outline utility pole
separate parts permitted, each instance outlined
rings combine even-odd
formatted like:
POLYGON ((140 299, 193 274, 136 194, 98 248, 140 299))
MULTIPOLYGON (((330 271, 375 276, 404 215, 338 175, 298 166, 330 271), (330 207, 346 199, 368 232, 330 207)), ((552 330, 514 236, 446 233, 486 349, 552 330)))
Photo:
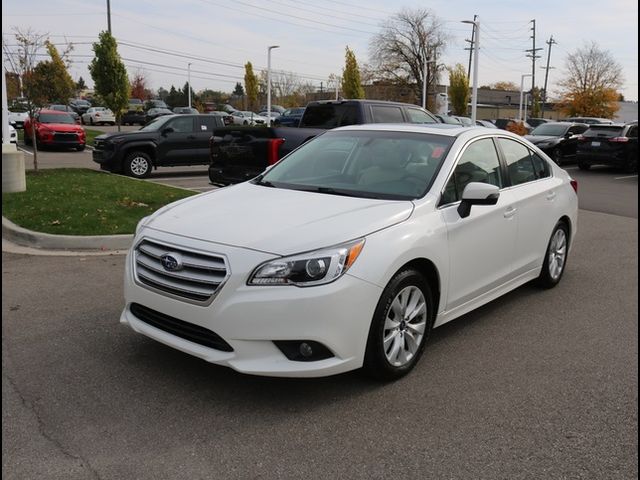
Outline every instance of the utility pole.
POLYGON ((113 33, 112 32, 111 27, 111 17, 110 0, 107 0, 107 12, 108 30, 109 34, 113 33))
POLYGON ((552 34, 550 38, 547 42, 548 48, 548 52, 547 61, 545 69, 545 75, 543 95, 543 99, 541 111, 541 117, 544 118, 545 105, 547 100, 547 92, 548 78, 549 70, 554 67, 550 67, 550 61, 551 51, 552 45, 557 43, 553 38, 552 34))
MULTIPOLYGON (((475 40, 475 34, 476 26, 473 22, 471 40, 465 39, 466 42, 470 43, 470 45, 467 49, 466 47, 465 50, 469 50, 469 57, 468 68, 467 79, 469 79, 470 78, 472 62, 473 51, 475 40)), ((477 15, 474 15, 473 21, 475 22, 477 19, 477 15)))
POLYGON ((529 53, 526 56, 532 59, 532 80, 531 93, 532 99, 535 99, 534 93, 535 83, 535 63, 537 58, 542 58, 536 52, 542 50, 542 47, 536 48, 536 19, 531 20, 532 26, 531 30, 533 32, 531 36, 533 43, 532 48, 524 51, 529 53))
POLYGON ((187 83, 188 89, 188 107, 191 108, 191 84, 190 80, 191 74, 191 67, 192 63, 188 63, 188 79, 187 83))

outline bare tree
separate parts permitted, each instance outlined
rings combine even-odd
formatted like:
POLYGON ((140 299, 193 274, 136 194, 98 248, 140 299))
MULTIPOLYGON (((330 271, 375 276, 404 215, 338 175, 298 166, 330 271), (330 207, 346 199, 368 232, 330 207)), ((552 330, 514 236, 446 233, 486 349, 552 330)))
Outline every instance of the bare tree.
POLYGON ((31 137, 33 140, 33 148, 34 152, 33 159, 34 170, 38 171, 38 156, 34 118, 37 111, 47 100, 42 94, 40 86, 42 82, 36 81, 38 76, 35 72, 35 68, 38 63, 37 57, 48 41, 48 34, 36 32, 29 28, 26 29, 14 28, 14 34, 17 46, 11 51, 5 48, 5 52, 14 71, 20 77, 21 85, 21 93, 26 99, 26 107, 31 123, 31 137))
POLYGON ((615 60, 609 51, 602 50, 594 41, 578 49, 566 57, 565 64, 565 76, 559 84, 562 88, 561 110, 570 115, 597 116, 611 118, 618 109, 617 103, 618 95, 617 90, 621 87, 623 80, 622 66, 615 60))
POLYGON ((404 9, 383 24, 381 32, 375 35, 370 44, 370 55, 372 63, 381 78, 390 80, 401 85, 407 85, 413 90, 416 97, 420 97, 423 86, 423 72, 427 67, 427 88, 434 86, 437 82, 442 65, 437 65, 437 60, 443 53, 449 38, 443 27, 442 21, 429 9, 404 9))

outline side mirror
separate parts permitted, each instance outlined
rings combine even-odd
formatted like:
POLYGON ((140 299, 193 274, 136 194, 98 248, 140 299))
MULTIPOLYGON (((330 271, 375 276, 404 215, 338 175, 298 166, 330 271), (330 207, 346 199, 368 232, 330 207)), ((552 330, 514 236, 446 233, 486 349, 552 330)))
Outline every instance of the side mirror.
POLYGON ((161 133, 162 133, 163 136, 165 136, 170 133, 174 132, 174 129, 171 127, 167 127, 163 129, 161 133))
POLYGON ((471 182, 464 189, 461 202, 457 210, 461 218, 469 217, 472 205, 496 205, 500 195, 499 187, 485 183, 471 182))

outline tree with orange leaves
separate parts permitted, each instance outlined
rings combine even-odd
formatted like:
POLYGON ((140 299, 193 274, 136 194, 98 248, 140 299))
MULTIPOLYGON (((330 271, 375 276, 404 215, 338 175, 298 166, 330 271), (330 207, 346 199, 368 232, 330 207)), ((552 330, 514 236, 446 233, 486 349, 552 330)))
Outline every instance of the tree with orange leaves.
POLYGON ((559 109, 568 116, 586 116, 608 118, 612 118, 618 109, 617 101, 619 96, 617 90, 623 83, 622 67, 615 60, 609 51, 602 50, 593 42, 568 55, 565 63, 566 71, 566 77, 559 83, 563 88, 559 109))

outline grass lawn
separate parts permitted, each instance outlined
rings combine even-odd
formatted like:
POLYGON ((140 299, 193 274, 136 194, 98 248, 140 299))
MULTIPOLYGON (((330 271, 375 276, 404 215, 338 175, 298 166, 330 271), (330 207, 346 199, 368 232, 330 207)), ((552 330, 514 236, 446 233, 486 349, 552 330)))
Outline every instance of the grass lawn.
POLYGON ((86 138, 86 145, 89 146, 93 146, 94 140, 95 137, 103 134, 106 132, 85 128, 86 138))
POLYGON ((35 172, 28 170, 26 174, 27 188, 26 192, 2 194, 2 205, 3 215, 13 222, 25 228, 36 231, 55 234, 84 235, 133 234, 137 222, 166 204, 195 194, 195 192, 86 169, 48 169, 35 172))

